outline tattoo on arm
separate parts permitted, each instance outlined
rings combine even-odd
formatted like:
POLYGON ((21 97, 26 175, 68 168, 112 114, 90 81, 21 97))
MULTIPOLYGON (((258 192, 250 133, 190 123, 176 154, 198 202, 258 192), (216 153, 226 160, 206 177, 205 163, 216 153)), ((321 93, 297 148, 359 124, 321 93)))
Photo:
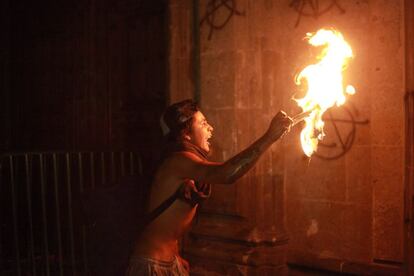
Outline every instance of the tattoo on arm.
POLYGON ((266 136, 263 136, 250 146, 226 162, 221 166, 217 168, 216 175, 217 179, 217 183, 229 184, 234 182, 248 172, 254 165, 265 151, 271 145, 273 141, 268 139, 266 136))
POLYGON ((246 154, 246 156, 240 156, 239 158, 231 159, 231 166, 227 180, 227 182, 231 183, 233 182, 242 176, 255 164, 259 157, 260 157, 261 153, 258 149, 254 149, 246 154))

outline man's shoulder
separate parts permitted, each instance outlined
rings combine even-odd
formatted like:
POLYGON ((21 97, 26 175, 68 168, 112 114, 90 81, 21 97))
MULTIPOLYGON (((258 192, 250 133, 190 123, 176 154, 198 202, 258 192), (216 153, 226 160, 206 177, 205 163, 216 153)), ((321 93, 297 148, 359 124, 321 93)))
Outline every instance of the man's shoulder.
POLYGON ((172 162, 176 163, 174 162, 201 162, 203 161, 200 157, 193 153, 189 151, 178 151, 180 152, 175 152, 169 155, 165 160, 166 163, 172 162))

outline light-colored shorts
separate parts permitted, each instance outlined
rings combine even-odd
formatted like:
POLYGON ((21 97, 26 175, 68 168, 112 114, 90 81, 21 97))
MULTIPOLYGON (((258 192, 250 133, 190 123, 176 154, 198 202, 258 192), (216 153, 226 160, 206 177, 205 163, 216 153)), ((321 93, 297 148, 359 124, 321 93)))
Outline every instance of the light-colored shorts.
POLYGON ((179 259, 176 256, 175 259, 170 262, 162 261, 149 258, 141 257, 131 257, 127 271, 125 275, 128 276, 188 276, 189 274, 187 270, 183 266, 179 259))

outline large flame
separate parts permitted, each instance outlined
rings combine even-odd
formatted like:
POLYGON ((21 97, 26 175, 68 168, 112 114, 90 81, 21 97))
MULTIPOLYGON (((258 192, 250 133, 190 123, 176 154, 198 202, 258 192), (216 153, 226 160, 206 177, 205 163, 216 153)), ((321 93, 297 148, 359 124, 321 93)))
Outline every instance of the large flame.
POLYGON ((305 120, 306 124, 301 133, 301 142, 304 153, 309 157, 316 151, 318 143, 325 135, 323 131, 324 123, 322 119, 323 113, 329 108, 335 105, 340 106, 346 101, 346 94, 354 94, 355 90, 350 84, 344 89, 342 73, 346 66, 347 62, 352 56, 352 50, 350 46, 344 39, 340 32, 333 30, 322 29, 314 33, 307 33, 308 43, 316 47, 320 46, 324 47, 320 56, 318 56, 318 63, 310 65, 303 69, 297 76, 295 81, 297 85, 301 85, 304 79, 306 80, 307 92, 304 98, 296 99, 299 106, 306 112, 310 112, 310 114, 305 120))

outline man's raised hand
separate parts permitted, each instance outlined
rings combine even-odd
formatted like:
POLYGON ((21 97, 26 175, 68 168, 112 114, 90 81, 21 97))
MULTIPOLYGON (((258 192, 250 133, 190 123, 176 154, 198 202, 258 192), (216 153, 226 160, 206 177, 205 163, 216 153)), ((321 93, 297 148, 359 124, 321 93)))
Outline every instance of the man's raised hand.
POLYGON ((284 134, 290 130, 290 127, 293 122, 291 118, 283 111, 279 111, 273 118, 271 122, 268 130, 266 134, 273 140, 275 141, 281 137, 284 134))

